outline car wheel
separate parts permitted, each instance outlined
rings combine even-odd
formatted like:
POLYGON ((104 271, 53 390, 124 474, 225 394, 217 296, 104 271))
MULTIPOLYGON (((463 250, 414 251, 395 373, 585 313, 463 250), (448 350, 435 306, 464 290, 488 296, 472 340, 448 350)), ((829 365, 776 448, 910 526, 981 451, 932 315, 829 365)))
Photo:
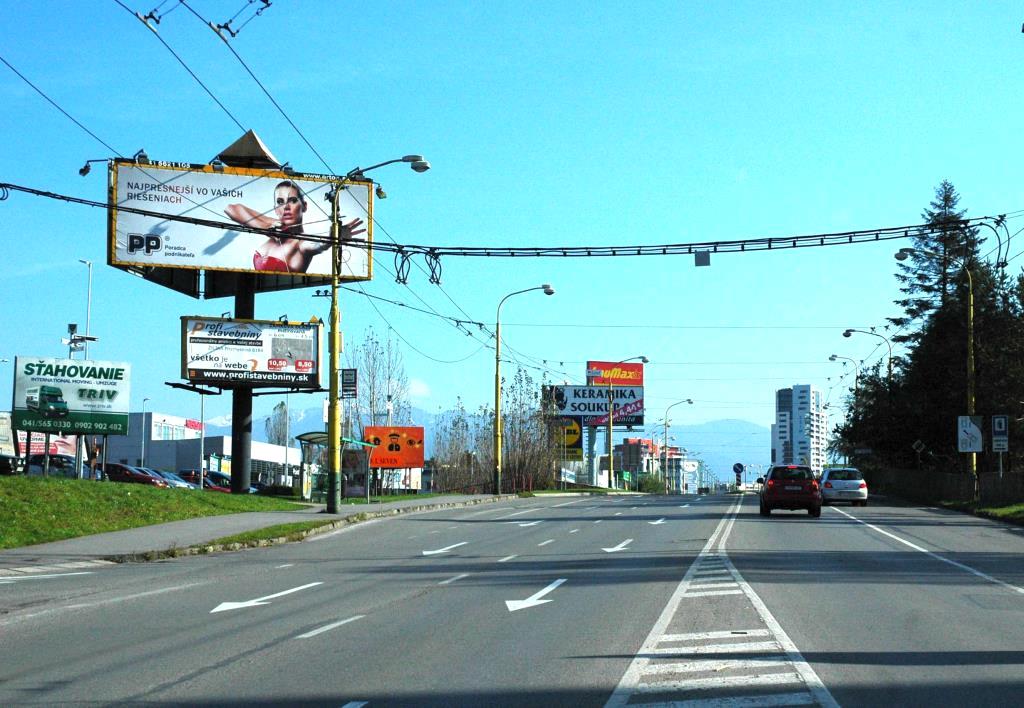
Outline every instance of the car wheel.
POLYGON ((823 499, 822 502, 822 506, 826 506, 830 504, 829 500, 823 499))
POLYGON ((868 506, 868 502, 867 500, 864 500, 860 501, 860 506, 862 507, 866 507, 868 506))
POLYGON ((770 507, 767 507, 762 501, 760 507, 760 515, 766 517, 770 515, 771 511, 770 507))
POLYGON ((815 507, 808 508, 809 515, 814 518, 819 518, 821 515, 821 509, 820 505, 815 507))

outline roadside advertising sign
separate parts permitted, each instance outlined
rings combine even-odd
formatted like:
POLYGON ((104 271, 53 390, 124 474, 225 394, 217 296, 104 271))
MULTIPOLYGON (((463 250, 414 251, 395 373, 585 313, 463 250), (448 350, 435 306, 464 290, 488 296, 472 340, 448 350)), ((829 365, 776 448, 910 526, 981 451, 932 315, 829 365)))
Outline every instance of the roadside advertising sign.
POLYGON ((372 262, 366 243, 372 243, 372 183, 341 181, 334 176, 180 163, 137 163, 131 160, 115 160, 110 164, 109 265, 278 273, 323 277, 331 276, 331 202, 326 198, 334 184, 343 184, 338 199, 340 224, 362 220, 353 230, 366 229, 363 233, 341 234, 341 281, 371 280, 372 262), (281 232, 281 237, 235 230, 238 225, 281 232), (125 208, 147 211, 150 215, 127 212, 125 208), (190 223, 190 219, 213 223, 190 223), (167 215, 188 220, 168 219, 167 215))
POLYGON ((397 469, 414 468, 422 468, 424 464, 424 451, 423 447, 424 431, 423 426, 366 426, 364 430, 363 441, 375 446, 371 449, 369 466, 373 468, 397 469))
POLYGON ((128 431, 128 421, 130 390, 130 363, 120 362, 24 357, 15 357, 15 374, 12 405, 12 423, 15 430, 69 434, 79 433, 125 435, 128 431))
POLYGON ((32 455, 43 454, 48 451, 50 455, 62 454, 72 456, 76 455, 76 448, 78 441, 78 436, 74 435, 50 434, 48 450, 46 444, 46 434, 33 433, 31 448, 26 450, 28 446, 28 433, 22 429, 17 431, 18 446, 21 456, 27 454, 32 455))
POLYGON ((0 413, 0 455, 10 457, 14 457, 17 453, 15 449, 15 440, 10 413, 0 413))
POLYGON ((982 416, 958 416, 957 432, 958 452, 983 452, 982 420, 982 416))
POLYGON ((608 385, 609 379, 614 386, 643 386, 644 364, 639 362, 621 363, 598 361, 587 361, 587 380, 589 385, 602 384, 608 385))
POLYGON ((286 386, 296 388, 319 388, 321 323, 241 320, 189 317, 181 317, 182 345, 182 359, 181 376, 191 382, 226 387, 286 386))
POLYGON ((559 417, 556 429, 555 441, 556 447, 555 453, 564 461, 583 461, 582 430, 580 417, 559 417))
MULTIPOLYGON (((608 425, 608 408, 609 386, 551 386, 549 395, 553 413, 562 416, 581 417, 581 424, 587 426, 608 425)), ((628 425, 643 425, 643 386, 616 386, 612 385, 611 392, 614 409, 613 424, 628 425)))

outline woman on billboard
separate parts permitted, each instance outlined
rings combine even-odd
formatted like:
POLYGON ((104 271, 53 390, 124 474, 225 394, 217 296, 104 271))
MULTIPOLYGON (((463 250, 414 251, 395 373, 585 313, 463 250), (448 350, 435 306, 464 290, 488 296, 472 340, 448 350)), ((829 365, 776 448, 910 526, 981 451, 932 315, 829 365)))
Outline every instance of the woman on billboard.
MULTIPOLYGON (((231 204, 225 210, 226 215, 238 224, 264 229, 271 229, 288 234, 303 235, 303 218, 307 208, 306 200, 297 184, 288 179, 275 186, 273 215, 261 213, 243 204, 231 204)), ((253 253, 253 268, 258 271, 293 273, 306 273, 314 256, 330 248, 329 240, 294 238, 274 235, 270 237, 253 253)), ((340 224, 341 238, 346 240, 367 230, 357 228, 363 223, 361 219, 356 218, 347 223, 340 224)))

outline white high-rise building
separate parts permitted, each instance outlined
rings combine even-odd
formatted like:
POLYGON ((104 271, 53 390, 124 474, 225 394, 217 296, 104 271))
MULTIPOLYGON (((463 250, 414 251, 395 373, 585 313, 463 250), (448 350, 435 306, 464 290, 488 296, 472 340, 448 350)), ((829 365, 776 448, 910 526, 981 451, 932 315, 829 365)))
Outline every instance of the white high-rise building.
POLYGON ((772 462, 776 464, 802 464, 810 466, 816 473, 821 473, 826 461, 827 414, 824 410, 821 391, 810 385, 796 385, 791 388, 779 389, 776 393, 776 422, 771 426, 772 448, 772 462))

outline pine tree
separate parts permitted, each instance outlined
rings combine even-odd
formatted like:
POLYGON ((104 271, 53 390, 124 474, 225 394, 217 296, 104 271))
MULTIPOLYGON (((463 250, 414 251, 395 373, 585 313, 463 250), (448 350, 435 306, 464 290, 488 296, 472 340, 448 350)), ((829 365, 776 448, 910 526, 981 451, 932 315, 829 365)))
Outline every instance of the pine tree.
POLYGON ((913 251, 907 260, 899 264, 896 278, 901 283, 900 291, 906 296, 895 302, 904 309, 904 316, 889 319, 892 323, 905 330, 911 330, 893 338, 899 342, 917 342, 921 336, 921 329, 930 313, 945 305, 954 296, 963 266, 977 260, 978 249, 983 240, 978 235, 977 229, 964 225, 966 209, 958 209, 960 197, 952 183, 945 179, 935 190, 934 199, 922 213, 922 220, 932 228, 923 229, 913 237, 913 251))

